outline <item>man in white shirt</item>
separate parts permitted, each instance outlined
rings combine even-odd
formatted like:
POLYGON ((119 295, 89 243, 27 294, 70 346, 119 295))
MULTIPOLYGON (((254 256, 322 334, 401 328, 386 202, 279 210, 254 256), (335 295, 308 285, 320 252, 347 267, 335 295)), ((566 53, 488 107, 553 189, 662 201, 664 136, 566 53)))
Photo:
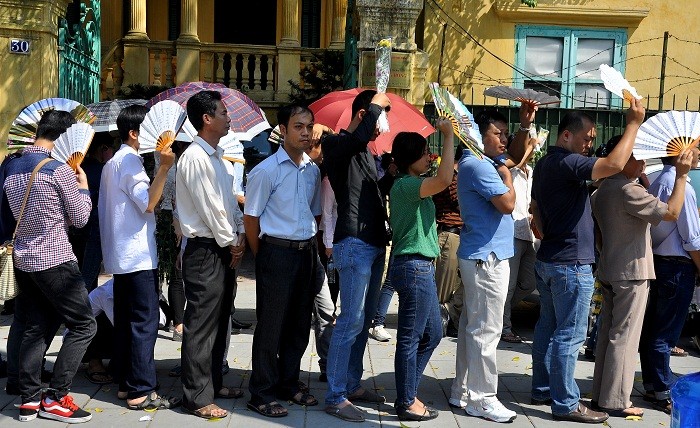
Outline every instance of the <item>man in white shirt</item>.
POLYGON ((148 111, 144 106, 128 106, 120 112, 116 123, 123 143, 112 159, 105 164, 102 173, 99 197, 99 221, 104 264, 106 272, 114 275, 114 317, 116 377, 119 384, 119 395, 127 400, 127 406, 133 410, 152 410, 160 408, 170 408, 179 404, 179 400, 159 397, 155 390, 157 381, 154 357, 154 348, 157 337, 159 317, 159 304, 158 263, 155 230, 156 223, 153 211, 161 196, 168 171, 174 162, 174 154, 168 145, 161 153, 160 166, 151 185, 138 152, 140 125, 148 111))
POLYGON ((235 283, 235 266, 239 263, 245 248, 245 235, 241 213, 233 191, 234 173, 232 164, 222 158, 223 150, 218 145, 220 138, 227 134, 230 120, 220 93, 215 91, 202 91, 189 98, 187 105, 188 116, 198 133, 193 142, 183 153, 179 160, 176 178, 176 200, 181 229, 187 242, 182 259, 182 268, 187 304, 185 312, 182 359, 183 408, 192 414, 207 419, 225 417, 229 413, 214 404, 214 398, 240 398, 243 394, 242 390, 223 386, 222 366, 235 283))

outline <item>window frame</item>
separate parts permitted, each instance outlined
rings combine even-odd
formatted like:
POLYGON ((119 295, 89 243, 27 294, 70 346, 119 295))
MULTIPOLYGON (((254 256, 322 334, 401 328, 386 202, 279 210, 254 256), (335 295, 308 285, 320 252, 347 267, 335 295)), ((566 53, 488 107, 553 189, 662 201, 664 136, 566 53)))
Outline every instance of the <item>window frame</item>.
MULTIPOLYGON (((576 28, 538 25, 528 25, 518 24, 515 29, 515 60, 517 69, 514 74, 514 87, 524 88, 525 79, 523 74, 517 70, 525 70, 526 50, 526 41, 527 37, 563 38, 564 42, 562 57, 562 63, 561 78, 551 77, 540 79, 530 79, 535 81, 545 83, 549 81, 561 84, 561 90, 562 94, 560 107, 567 108, 574 108, 574 96, 576 84, 603 84, 601 79, 575 79, 577 69, 571 65, 577 64, 576 56, 579 39, 601 39, 614 41, 613 58, 613 67, 624 75, 625 69, 626 50, 628 37, 626 29, 622 28, 599 29, 585 28, 576 28)), ((622 108, 622 99, 611 94, 609 109, 622 108)))

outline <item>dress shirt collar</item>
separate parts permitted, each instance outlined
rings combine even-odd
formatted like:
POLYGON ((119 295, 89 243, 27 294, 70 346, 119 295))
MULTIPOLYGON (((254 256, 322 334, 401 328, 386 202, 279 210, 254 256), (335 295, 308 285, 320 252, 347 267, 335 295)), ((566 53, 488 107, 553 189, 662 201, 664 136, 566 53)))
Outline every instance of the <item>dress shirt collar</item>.
POLYGON ((303 169, 305 166, 311 162, 311 158, 304 152, 302 159, 301 164, 297 166, 295 162, 291 160, 291 159, 286 151, 282 146, 275 153, 275 158, 278 165, 286 161, 290 162, 299 169, 303 169))
POLYGON ((215 149, 208 143, 202 138, 198 135, 197 134, 194 138, 194 142, 200 145, 207 154, 208 156, 212 156, 221 151, 217 144, 217 149, 215 149))
POLYGON ((143 158, 139 155, 137 150, 130 146, 122 143, 122 144, 119 149, 119 151, 124 150, 138 156, 141 161, 142 165, 143 163, 143 158))

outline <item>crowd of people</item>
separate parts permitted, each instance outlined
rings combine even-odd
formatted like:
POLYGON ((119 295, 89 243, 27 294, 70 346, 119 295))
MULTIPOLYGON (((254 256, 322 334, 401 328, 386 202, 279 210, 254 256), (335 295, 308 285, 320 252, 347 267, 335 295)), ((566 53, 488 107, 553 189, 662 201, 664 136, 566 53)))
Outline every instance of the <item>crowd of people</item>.
POLYGON ((517 415, 498 400, 497 344, 522 342, 511 322, 511 308, 536 288, 540 295, 540 313, 533 339, 532 405, 550 405, 554 420, 599 423, 611 416, 639 416, 644 412, 630 400, 639 348, 646 400, 669 413, 670 353, 680 335, 700 267, 700 223, 694 190, 686 184, 688 171, 699 161, 696 148, 664 160, 664 171, 653 184, 644 181, 643 164, 631 152, 646 110, 633 98, 624 133, 601 145, 596 156, 590 156, 596 136, 595 120, 580 111, 567 112, 559 125, 556 141, 532 169, 538 139, 532 134, 537 107, 522 103, 517 131, 510 136, 508 119, 488 109, 475 117, 483 143, 483 155, 455 145, 452 121, 441 117, 435 125, 443 137, 439 167, 429 175, 434 159, 426 139, 417 133, 399 132, 381 162, 367 148, 378 135, 377 119, 383 111, 392 115, 388 96, 365 89, 354 98, 350 125, 338 133, 315 121, 313 112, 300 104, 282 107, 277 114, 282 147, 248 172, 244 191, 242 166, 225 160, 217 142, 229 132, 228 112, 218 91, 200 91, 187 101, 187 116, 198 133, 189 145, 176 141, 159 152, 151 178, 139 153, 139 127, 149 109, 141 106, 124 107, 116 121, 121 145, 114 153, 108 142, 95 141, 88 160, 75 171, 50 157, 55 140, 76 121, 69 112, 47 111, 39 121, 35 144, 5 159, 0 169, 3 184, 2 233, 11 235, 16 224, 14 259, 19 292, 8 342, 8 392, 20 395, 19 420, 28 422, 39 416, 69 423, 87 422, 93 415, 76 405, 69 394, 73 377, 83 361, 92 382, 118 384, 117 396, 131 410, 181 409, 205 420, 229 415, 214 400, 244 398, 246 391, 223 384, 236 290, 236 269, 248 248, 255 258, 256 304, 248 408, 266 417, 287 417, 286 401, 306 406, 325 405, 325 413, 346 421, 363 422, 366 413, 354 403, 385 403, 385 397, 362 384, 363 358, 369 335, 382 342, 390 337, 384 326, 388 303, 395 291, 399 301, 395 359, 396 413, 400 420, 425 421, 438 417, 438 411, 418 398, 421 378, 433 352, 446 334, 457 338, 456 370, 448 405, 493 422, 512 422, 517 415), (181 364, 173 371, 182 381, 183 397, 159 396, 153 352, 161 319, 160 282, 168 278, 174 340, 182 340, 181 364), (597 341, 593 393, 590 405, 583 404, 573 372, 586 334, 595 272, 604 296, 597 341), (329 384, 324 398, 314 396, 300 379, 300 364, 314 328, 322 382, 329 384), (43 370, 44 354, 62 323, 67 328, 52 373, 43 370), (100 262, 114 280, 97 288, 100 262))

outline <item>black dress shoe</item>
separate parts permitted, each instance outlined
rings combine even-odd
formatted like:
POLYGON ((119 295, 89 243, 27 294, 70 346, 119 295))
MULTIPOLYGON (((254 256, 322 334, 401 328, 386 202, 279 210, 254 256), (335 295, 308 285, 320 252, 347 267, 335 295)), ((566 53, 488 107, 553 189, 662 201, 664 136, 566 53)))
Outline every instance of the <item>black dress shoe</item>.
POLYGON ((561 421, 569 421, 583 423, 601 423, 608 419, 609 415, 604 412, 600 412, 592 410, 579 402, 577 409, 565 415, 561 415, 553 414, 553 419, 561 421))
POLYGON ((243 322, 235 319, 232 316, 231 321, 231 325, 233 329, 240 329, 238 330, 245 329, 249 329, 252 327, 252 323, 243 322))
POLYGON ((552 404, 552 400, 551 398, 545 399, 541 399, 531 398, 530 402, 532 406, 533 405, 542 406, 546 405, 550 405, 552 404))

